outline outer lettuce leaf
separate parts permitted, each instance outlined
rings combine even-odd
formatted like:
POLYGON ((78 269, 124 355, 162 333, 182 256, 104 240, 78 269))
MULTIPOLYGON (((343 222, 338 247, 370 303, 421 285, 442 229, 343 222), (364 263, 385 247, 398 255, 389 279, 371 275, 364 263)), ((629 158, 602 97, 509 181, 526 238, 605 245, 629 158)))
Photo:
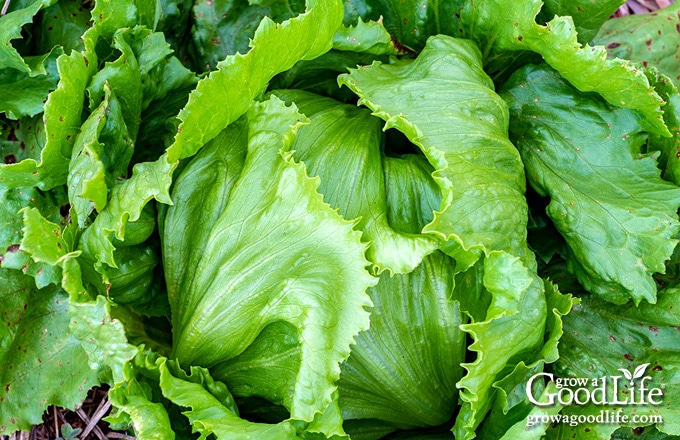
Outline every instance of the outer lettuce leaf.
POLYGON ((65 190, 60 187, 48 193, 41 192, 34 188, 26 188, 10 189, 0 186, 0 264, 3 268, 20 270, 26 274, 35 278, 35 284, 39 289, 51 284, 59 285, 61 280, 61 269, 47 263, 35 261, 31 256, 21 245, 24 235, 24 215, 20 212, 24 209, 36 209, 52 222, 66 224, 68 214, 68 202, 65 190))
POLYGON ((245 113, 251 101, 262 92, 274 75, 290 68, 299 60, 315 58, 331 48, 333 34, 341 22, 341 4, 336 1, 310 2, 306 13, 280 24, 265 18, 256 31, 251 50, 245 55, 229 56, 219 64, 218 69, 202 80, 191 94, 186 105, 179 114, 180 124, 174 142, 155 163, 137 163, 130 178, 117 186, 111 191, 108 205, 85 232, 80 247, 87 258, 93 261, 98 271, 105 272, 103 265, 115 266, 111 237, 115 234, 116 239, 123 240, 126 222, 138 219, 145 204, 153 198, 162 203, 172 204, 169 194, 172 173, 179 159, 192 156, 206 143, 215 137, 227 126, 245 113), (220 103, 229 103, 228 107, 222 107, 220 103))
POLYGON ((80 227, 84 228, 89 221, 88 217, 94 210, 101 212, 107 204, 108 186, 113 186, 117 178, 122 179, 127 173, 127 165, 131 157, 132 149, 127 127, 122 117, 123 111, 120 101, 110 87, 106 85, 104 99, 83 124, 76 138, 67 180, 69 191, 69 198, 75 210, 80 227))
POLYGON ((21 2, 18 7, 11 4, 7 14, 0 16, 0 70, 8 68, 14 69, 32 75, 46 74, 42 62, 35 65, 31 65, 24 60, 10 42, 14 39, 20 38, 22 26, 32 22, 37 13, 42 9, 49 6, 57 0, 31 0, 33 1, 21 2))
POLYGON ((9 68, 0 70, 0 113, 5 113, 9 119, 18 119, 27 116, 33 116, 42 113, 45 100, 50 92, 55 89, 59 80, 56 61, 62 52, 57 49, 49 53, 45 60, 45 74, 32 76, 27 73, 18 72, 14 69, 9 68))
MULTIPOLYGON (((153 396, 149 389, 145 387, 146 383, 138 381, 135 377, 124 382, 118 383, 114 388, 110 389, 108 394, 109 399, 116 408, 128 415, 133 423, 138 438, 142 439, 175 440, 175 433, 172 428, 169 416, 165 408, 162 403, 153 401, 153 396)), ((120 412, 117 417, 122 418, 120 412)))
POLYGON ((371 244, 366 256, 377 265, 378 273, 386 269, 394 273, 409 273, 429 254, 437 248, 436 240, 427 236, 397 233, 389 226, 386 214, 386 193, 384 172, 382 166, 380 119, 374 117, 366 110, 302 91, 282 90, 273 93, 288 102, 293 102, 310 120, 310 125, 302 127, 292 147, 295 159, 305 163, 310 176, 320 176, 319 192, 324 196, 324 201, 328 203, 347 219, 357 219, 356 228, 363 231, 362 239, 371 244))
POLYGON ((647 15, 636 14, 628 17, 607 22, 595 39, 595 43, 607 47, 608 57, 617 57, 639 62, 645 67, 651 66, 646 73, 659 94, 667 102, 664 106, 664 120, 673 137, 669 138, 650 138, 648 151, 658 150, 662 153, 659 162, 664 171, 663 178, 680 185, 680 102, 680 97, 676 88, 680 86, 680 66, 677 53, 680 46, 677 42, 680 5, 676 4, 647 15), (658 75, 651 67, 658 69, 663 75, 658 75), (668 83, 673 82, 675 87, 668 83))
MULTIPOLYGON (((545 413, 555 414, 561 410, 561 405, 553 405, 547 409, 535 406, 526 399, 526 388, 527 382, 532 375, 542 371, 547 363, 555 362, 558 358, 558 343, 563 333, 563 318, 578 301, 570 295, 562 295, 552 283, 544 281, 547 312, 544 340, 543 345, 538 352, 528 356, 514 368, 511 373, 494 383, 496 393, 491 411, 477 433, 480 439, 496 439, 500 438, 511 439, 526 428, 527 416, 545 413)), ((534 426, 528 438, 541 438, 547 426, 534 426)), ((534 395, 540 395, 541 389, 534 390, 534 395)), ((553 390, 552 385, 548 384, 545 391, 549 389, 553 390)))
MULTIPOLYGON (((183 413, 188 417, 193 429, 201 434, 200 439, 206 439, 210 434, 214 434, 217 439, 249 440, 255 438, 265 440, 299 439, 292 422, 285 422, 273 425, 253 423, 241 419, 227 406, 200 384, 175 375, 171 372, 166 363, 161 363, 159 367, 160 373, 160 385, 164 395, 174 403, 183 407, 192 408, 183 413)), ((209 379, 206 371, 202 369, 202 374, 209 379)), ((192 375, 200 374, 199 370, 195 370, 192 375)))
MULTIPOLYGON (((632 371, 640 365, 649 363, 644 375, 652 376, 649 387, 661 387, 664 393, 661 405, 635 405, 597 406, 593 405, 565 407, 563 414, 598 414, 600 410, 623 410, 622 414, 661 415, 665 421, 656 428, 667 434, 680 435, 680 418, 676 410, 680 396, 678 385, 680 366, 678 362, 678 327, 680 320, 676 317, 670 320, 665 310, 658 306, 644 303, 637 308, 632 306, 614 306, 591 295, 586 295, 565 319, 565 333, 560 343, 560 358, 555 365, 554 372, 557 377, 584 377, 621 376, 620 367, 632 371)), ((577 427, 562 425, 556 430, 549 430, 549 438, 570 438, 575 434, 582 438, 597 438, 601 428, 610 428, 604 432, 610 432, 618 426, 602 426, 585 424, 577 427)), ((679 291, 666 292, 665 308, 677 304, 679 291)), ((621 380, 620 399, 625 399, 628 392, 626 380, 621 380)))
POLYGON ((661 153, 659 157, 659 167, 663 170, 662 177, 666 180, 670 181, 680 186, 680 94, 678 94, 677 88, 671 84, 670 80, 666 76, 661 76, 658 80, 656 86, 664 96, 667 102, 664 108, 664 119, 669 129, 674 135, 670 138, 651 138, 648 143, 647 151, 653 151, 657 150, 661 153))
POLYGON ((98 296, 95 302, 89 301, 90 297, 82 284, 80 264, 75 259, 80 255, 80 251, 73 251, 73 244, 70 240, 71 229, 75 228, 75 224, 69 224, 64 229, 44 218, 37 208, 23 208, 24 224, 21 248, 31 255, 33 261, 46 263, 52 266, 59 266, 62 270, 62 285, 70 296, 68 315, 70 319, 70 330, 76 338, 80 340, 90 366, 96 372, 107 366, 114 380, 120 380, 122 376, 122 366, 136 353, 136 349, 128 344, 121 323, 110 318, 109 302, 102 296, 98 296))
MULTIPOLYGON (((538 417, 554 415, 559 413, 562 409, 562 405, 556 404, 547 406, 533 406, 530 412, 524 417, 511 426, 501 437, 494 437, 503 440, 514 440, 520 438, 523 440, 541 440, 545 438, 545 434, 548 427, 548 424, 540 424, 532 426, 527 426, 527 417, 538 417)), ((555 393, 559 391, 555 385, 551 382, 546 387, 543 394, 537 400, 541 402, 548 402, 547 393, 555 393)))
POLYGON ((593 41, 594 44, 605 46, 609 57, 617 57, 642 63, 645 67, 649 65, 657 67, 660 72, 669 76, 676 86, 680 88, 680 64, 678 60, 678 51, 680 47, 678 40, 678 26, 680 26, 680 5, 676 2, 651 14, 636 14, 607 21, 602 27, 593 41))
POLYGON ((159 15, 162 8, 161 3, 154 0, 118 0, 114 1, 100 1, 96 2, 91 14, 93 23, 101 36, 109 41, 119 29, 140 25, 152 30, 154 30, 159 19, 159 15))
POLYGON ((61 46, 64 52, 68 55, 74 50, 80 51, 84 49, 83 41, 81 37, 90 26, 89 22, 91 17, 90 11, 84 7, 81 0, 62 0, 41 11, 40 30, 38 34, 34 36, 36 40, 36 48, 41 53, 49 52, 55 46, 61 46))
POLYGON ((281 24, 276 23, 267 17, 263 18, 254 36, 251 50, 245 55, 229 56, 218 64, 218 69, 200 82, 197 88, 191 95, 188 103, 179 116, 182 122, 169 156, 173 159, 178 156, 183 158, 193 156, 201 146, 221 132, 224 128, 244 114, 250 102, 262 92, 273 76, 290 68, 298 61, 313 59, 328 51, 332 45, 332 37, 340 23, 341 17, 340 1, 310 1, 306 12, 281 24), (223 96, 230 105, 217 113, 208 103, 215 103, 215 96, 223 96))
POLYGON ((639 115, 633 111, 613 108, 590 94, 580 93, 563 81, 557 73, 544 66, 526 68, 516 74, 506 86, 504 96, 509 103, 513 119, 511 135, 521 152, 530 182, 538 193, 552 197, 547 210, 556 227, 566 240, 569 251, 567 261, 570 269, 587 289, 615 303, 624 303, 631 297, 637 305, 643 298, 654 303, 656 296, 656 286, 651 274, 665 271, 664 261, 670 257, 677 242, 673 238, 680 228, 676 213, 680 204, 680 189, 660 179, 654 158, 641 156, 639 148, 645 137, 639 115))
POLYGON ((38 157, 32 156, 16 163, 0 166, 0 180, 10 188, 26 186, 37 186, 44 191, 65 183, 71 151, 77 134, 81 125, 81 116, 85 95, 85 89, 96 68, 97 58, 93 51, 86 54, 72 52, 71 56, 62 56, 57 59, 57 66, 59 74, 59 82, 56 90, 49 95, 44 110, 46 140, 38 157))
MULTIPOLYGON (((581 91, 593 91, 599 93, 606 101, 615 106, 638 110, 644 116, 649 132, 668 137, 670 133, 663 123, 661 107, 664 102, 651 86, 644 72, 628 61, 617 59, 607 60, 605 47, 582 46, 578 41, 573 20, 569 17, 556 17, 543 26, 536 23, 535 18, 542 6, 541 0, 520 2, 508 0, 483 0, 465 4, 460 13, 462 36, 472 39, 478 43, 484 55, 485 66, 490 72, 508 62, 503 57, 505 51, 532 51, 537 53, 575 87, 581 91), (500 57, 495 66, 493 57, 500 57)), ((606 11, 608 3, 604 3, 606 11)))
POLYGON ((216 399, 216 403, 238 415, 232 396, 223 384, 213 380, 205 369, 191 367, 189 376, 179 368, 175 361, 170 361, 150 350, 145 350, 142 345, 140 352, 125 366, 125 378, 114 386, 109 392, 110 399, 118 409, 117 413, 107 418, 110 423, 128 425, 133 421, 137 437, 143 439, 187 439, 194 438, 188 421, 181 413, 181 408, 175 405, 164 396, 164 392, 161 388, 161 370, 165 370, 176 379, 180 385, 193 384, 210 396, 216 399))
POLYGON ((368 106, 376 115, 387 121, 386 128, 397 128, 421 149, 435 169, 433 175, 441 190, 443 199, 433 221, 424 228, 424 233, 429 233, 447 242, 445 251, 457 259, 471 264, 483 251, 503 250, 527 258, 526 237, 527 208, 524 197, 525 183, 520 156, 507 138, 508 113, 505 104, 493 91, 493 84, 481 68, 481 56, 476 46, 468 41, 439 36, 430 39, 427 46, 415 61, 403 61, 390 65, 374 64, 341 76, 339 81, 359 95, 361 104, 368 106))
MULTIPOLYGON (((459 284, 466 292, 461 298, 461 308, 473 317, 473 323, 461 325, 461 329, 470 334, 474 341, 468 348, 477 354, 475 361, 463 364, 468 372, 458 384, 463 405, 457 417, 453 431, 456 438, 470 439, 475 437, 475 431, 491 408, 495 397, 494 383, 507 376, 521 360, 527 365, 534 362, 543 362, 541 350, 545 344, 544 335, 548 313, 543 281, 521 265, 517 257, 512 257, 505 253, 493 252, 490 256, 476 263, 476 267, 469 269, 472 276, 463 278, 459 284), (479 317, 481 310, 486 310, 486 316, 479 317), (474 286, 482 280, 483 286, 474 286), (508 314, 505 309, 517 311, 508 314), (476 272, 482 272, 481 280, 476 272)), ((553 352, 549 361, 553 361, 557 354, 553 352)))
POLYGON ((17 429, 29 430, 31 425, 41 423, 43 413, 50 404, 73 408, 84 399, 89 388, 99 383, 97 369, 91 369, 81 343, 69 328, 69 296, 62 290, 54 285, 37 291, 32 279, 14 270, 1 268, 0 273, 0 370, 0 434, 9 435, 17 429))
POLYGON ((357 24, 353 26, 342 26, 335 34, 333 40, 333 49, 340 50, 364 53, 375 55, 395 55, 404 51, 392 37, 383 25, 382 20, 364 22, 359 16, 357 24))
POLYGON ((453 296, 455 262, 439 251, 427 257, 411 274, 392 276, 382 274, 379 284, 368 291, 374 304, 372 311, 370 330, 360 333, 349 358, 343 365, 339 384, 340 404, 345 420, 360 419, 376 419, 401 429, 440 425, 449 420, 454 412, 458 398, 456 384, 464 374, 461 365, 465 352, 465 335, 458 327, 464 320, 458 303, 453 296))
POLYGON ((345 24, 356 24, 360 18, 383 21, 387 31, 391 34, 401 47, 405 46, 420 51, 425 45, 429 36, 440 34, 458 36, 459 17, 456 13, 460 10, 463 2, 459 0, 450 1, 422 0, 350 0, 345 2, 345 24))
MULTIPOLYGON (((546 22, 554 18, 555 15, 560 16, 571 16, 575 26, 579 42, 583 44, 591 42, 601 27, 606 24, 608 20, 618 7, 625 3, 625 0, 610 0, 594 2, 587 0, 580 0, 567 2, 559 0, 545 0, 540 13, 539 17, 544 18, 546 22)), ((598 41, 593 43, 601 45, 598 41)))
MULTIPOLYGON (((191 366, 190 374, 179 368, 175 361, 170 361, 150 351, 144 351, 126 366, 126 380, 117 384, 110 392, 110 399, 118 406, 134 421, 138 437, 145 439, 173 439, 176 435, 181 438, 194 438, 194 436, 185 436, 183 422, 187 421, 182 415, 186 416, 193 432, 200 433, 200 438, 204 439, 213 433, 217 438, 236 439, 299 439, 296 426, 290 421, 277 424, 254 423, 241 419, 230 392, 223 383, 214 381, 206 369, 191 366), (178 408, 184 410, 180 415, 178 408)), ((123 414, 118 414, 115 420, 124 420, 123 414)))
POLYGON ((245 54, 250 49, 250 42, 260 22, 265 16, 278 23, 296 16, 304 11, 305 4, 304 0, 280 1, 282 0, 269 1, 264 4, 254 1, 222 0, 218 1, 202 0, 194 4, 193 9, 194 19, 192 25, 191 34, 195 51, 195 66, 198 71, 213 70, 224 57, 238 53, 245 54))
MULTIPOLYGON (((261 104, 254 104, 248 115, 248 151, 241 175, 225 201, 224 207, 210 229, 206 245, 195 265, 188 266, 183 276, 186 280, 168 279, 169 289, 180 293, 172 297, 174 345, 173 354, 185 365, 198 364, 211 367, 235 357, 246 349, 267 325, 280 320, 289 322, 297 328, 302 345, 300 368, 290 409, 292 418, 310 422, 328 406, 340 371, 339 364, 349 356, 349 346, 358 332, 368 327, 368 314, 362 308, 371 304, 364 290, 376 282, 365 270, 364 246, 359 243, 359 233, 326 204, 316 190, 318 183, 306 175, 304 165, 295 163, 286 151, 292 141, 302 116, 276 98, 261 104), (258 310, 259 320, 252 320, 253 310, 258 310)), ((164 232, 166 242, 185 230, 184 224, 174 223, 171 229, 166 221, 164 232)), ((169 219, 173 210, 191 210, 191 205, 178 205, 167 210, 169 219)))

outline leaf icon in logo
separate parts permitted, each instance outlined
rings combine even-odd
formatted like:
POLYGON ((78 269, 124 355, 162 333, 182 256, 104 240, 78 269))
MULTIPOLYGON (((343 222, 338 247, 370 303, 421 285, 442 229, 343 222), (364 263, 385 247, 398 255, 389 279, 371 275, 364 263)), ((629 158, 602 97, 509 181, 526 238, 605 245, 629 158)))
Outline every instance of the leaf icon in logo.
POLYGON ((629 381, 631 386, 633 385, 633 381, 641 377, 645 374, 646 368, 648 367, 649 363, 645 363, 637 367, 632 374, 627 369, 621 368, 619 369, 629 381))
POLYGON ((618 370, 621 371, 624 375, 631 383, 632 385, 633 377, 633 376, 627 369, 621 368, 618 370))
POLYGON ((632 379, 636 379, 642 377, 644 374, 647 367, 648 367, 649 363, 646 363, 639 366, 635 369, 633 374, 632 379))

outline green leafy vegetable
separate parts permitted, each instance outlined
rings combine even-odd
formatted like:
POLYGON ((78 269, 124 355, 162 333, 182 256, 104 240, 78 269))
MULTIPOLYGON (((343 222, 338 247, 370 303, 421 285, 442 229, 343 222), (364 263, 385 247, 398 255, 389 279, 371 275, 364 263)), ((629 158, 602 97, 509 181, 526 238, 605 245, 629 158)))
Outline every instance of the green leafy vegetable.
POLYGON ((507 138, 508 113, 504 102, 493 91, 491 81, 481 68, 480 51, 469 41, 443 37, 432 37, 425 49, 416 60, 390 65, 373 64, 340 77, 340 83, 349 86, 376 115, 387 121, 386 128, 398 128, 416 145, 420 148, 435 169, 433 175, 442 193, 442 203, 432 222, 422 230, 447 242, 447 252, 455 257, 473 261, 480 250, 504 250, 522 256, 526 256, 526 209, 523 195, 525 184, 519 155, 507 138))
MULTIPOLYGON (((113 409, 106 419, 112 428, 143 439, 377 440, 382 439, 669 439, 680 435, 677 386, 680 273, 680 124, 678 3, 648 15, 608 20, 622 1, 396 0, 13 0, 4 2, 0 26, 0 436, 32 428, 51 404, 75 408, 93 386, 107 385, 113 409), (600 404, 584 394, 606 380, 621 382, 618 390, 601 390, 608 399, 636 396, 644 385, 660 400, 600 404), (597 423, 596 416, 615 410, 629 419, 597 423)), ((68 439, 81 433, 64 423, 61 436, 68 439)))
POLYGON ((677 211, 680 204, 680 192, 676 186, 661 180, 653 157, 643 156, 640 150, 645 135, 638 114, 624 109, 617 109, 574 90, 553 71, 544 67, 528 67, 517 72, 506 85, 514 124, 511 133, 522 155, 530 183, 541 195, 549 195, 551 199, 546 211, 569 247, 568 266, 586 288, 616 303, 624 303, 631 297, 637 304, 643 299, 655 302, 656 286, 651 274, 665 271, 664 261, 669 258, 676 244, 674 237, 680 227, 677 220, 677 211))

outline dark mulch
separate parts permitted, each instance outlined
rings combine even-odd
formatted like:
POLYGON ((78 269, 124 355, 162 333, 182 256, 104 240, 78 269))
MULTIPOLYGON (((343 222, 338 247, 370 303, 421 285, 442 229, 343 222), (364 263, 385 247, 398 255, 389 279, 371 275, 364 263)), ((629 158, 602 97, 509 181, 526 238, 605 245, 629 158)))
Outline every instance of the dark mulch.
POLYGON ((118 432, 111 430, 107 422, 101 420, 111 412, 111 404, 108 399, 108 387, 104 385, 90 390, 87 397, 80 406, 73 411, 52 406, 48 410, 43 416, 43 423, 34 427, 30 432, 17 432, 10 436, 0 436, 0 440, 53 440, 62 436, 62 425, 68 425, 74 430, 72 439, 89 440, 97 440, 120 439, 135 440, 135 437, 131 436, 124 432, 118 432))

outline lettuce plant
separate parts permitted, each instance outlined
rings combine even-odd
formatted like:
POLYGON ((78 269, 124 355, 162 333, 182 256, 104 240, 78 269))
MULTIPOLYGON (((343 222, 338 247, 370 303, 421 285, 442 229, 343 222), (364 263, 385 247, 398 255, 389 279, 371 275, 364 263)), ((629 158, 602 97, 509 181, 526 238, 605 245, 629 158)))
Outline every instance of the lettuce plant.
POLYGON ((95 0, 12 0, 0 18, 0 281, 0 435, 31 428, 50 404, 74 408, 94 385, 108 384, 114 409, 107 421, 141 438, 311 439, 447 438, 470 439, 600 439, 680 436, 678 306, 680 124, 678 3, 649 16, 607 20, 622 1, 557 1, 269 0, 95 0), (641 375, 662 388, 662 404, 643 401, 624 407, 579 400, 543 406, 540 401, 559 395, 559 378, 612 378, 626 370, 631 386, 608 392, 608 402, 634 393, 641 375), (594 417, 602 411, 618 411, 628 418, 599 424, 594 417))

